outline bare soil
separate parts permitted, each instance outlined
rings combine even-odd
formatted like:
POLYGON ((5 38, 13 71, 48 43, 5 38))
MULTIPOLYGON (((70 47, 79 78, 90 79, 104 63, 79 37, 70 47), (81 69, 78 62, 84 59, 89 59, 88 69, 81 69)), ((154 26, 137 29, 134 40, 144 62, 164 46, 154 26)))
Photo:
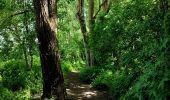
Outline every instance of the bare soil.
POLYGON ((67 93, 67 98, 70 100, 109 100, 107 96, 107 93, 104 91, 100 91, 93 89, 91 85, 90 84, 86 84, 82 83, 79 79, 79 72, 71 72, 69 73, 67 78, 70 82, 69 88, 66 89, 67 93))

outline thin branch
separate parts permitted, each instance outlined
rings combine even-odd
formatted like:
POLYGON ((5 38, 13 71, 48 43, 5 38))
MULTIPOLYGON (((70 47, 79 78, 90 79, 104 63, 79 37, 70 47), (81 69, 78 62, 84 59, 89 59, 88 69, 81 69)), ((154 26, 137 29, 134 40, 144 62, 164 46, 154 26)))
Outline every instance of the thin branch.
POLYGON ((0 26, 5 23, 8 19, 16 16, 19 15, 29 12, 30 12, 34 11, 31 9, 27 9, 23 11, 15 12, 15 13, 10 15, 1 21, 0 26))
POLYGON ((10 17, 12 17, 22 14, 32 11, 27 9, 26 10, 14 13, 15 14, 10 15, 10 17))
POLYGON ((94 16, 93 18, 95 19, 99 12, 100 12, 101 8, 105 3, 106 2, 108 1, 106 0, 104 0, 102 4, 99 5, 99 9, 98 10, 94 16))

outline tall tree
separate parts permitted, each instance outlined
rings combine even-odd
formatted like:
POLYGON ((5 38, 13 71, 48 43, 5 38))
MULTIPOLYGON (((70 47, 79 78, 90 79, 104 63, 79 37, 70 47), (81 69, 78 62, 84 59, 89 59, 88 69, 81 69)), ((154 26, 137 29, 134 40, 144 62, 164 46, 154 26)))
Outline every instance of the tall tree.
POLYGON ((86 66, 90 66, 90 54, 89 50, 88 46, 89 48, 88 43, 88 35, 86 25, 85 17, 85 13, 84 8, 85 10, 84 4, 84 0, 78 0, 77 11, 78 9, 77 16, 77 17, 79 21, 82 34, 83 38, 83 42, 85 54, 86 60, 86 66))
POLYGON ((36 14, 36 27, 38 35, 39 45, 41 62, 43 78, 43 92, 42 99, 47 98, 55 97, 55 99, 60 100, 64 100, 65 98, 64 91, 65 93, 64 85, 64 81, 60 63, 59 53, 58 46, 58 41, 56 35, 56 10, 57 4, 56 0, 34 0, 34 6, 36 14))
POLYGON ((86 65, 89 66, 94 66, 95 62, 95 60, 92 49, 90 47, 88 42, 89 38, 89 35, 94 33, 93 30, 94 30, 94 26, 96 17, 101 10, 102 7, 104 11, 107 12, 109 11, 110 0, 102 0, 102 4, 100 1, 100 0, 99 1, 99 7, 97 11, 96 12, 95 14, 95 4, 96 4, 94 0, 89 0, 88 5, 89 3, 89 9, 88 7, 89 13, 88 12, 89 18, 88 16, 89 23, 88 28, 89 26, 89 32, 87 32, 86 26, 85 13, 84 8, 85 10, 85 4, 84 0, 78 0, 77 9, 78 13, 77 11, 77 17, 79 21, 81 30, 83 36, 83 40, 85 52, 86 60, 86 65))
MULTIPOLYGON (((94 0, 89 0, 89 33, 92 34, 93 34, 93 29, 95 28, 93 28, 95 23, 94 10, 94 3, 95 5, 94 0)), ((90 54, 90 66, 93 66, 94 64, 94 58, 92 50, 91 49, 89 50, 90 54)))
MULTIPOLYGON (((94 34, 94 30, 95 22, 97 16, 101 9, 102 7, 103 9, 107 14, 109 10, 109 4, 112 3, 108 1, 110 0, 102 0, 102 2, 103 3, 99 2, 99 7, 97 11, 95 11, 95 4, 96 4, 94 0, 89 0, 89 32, 90 34, 94 34)), ((95 57, 93 56, 95 56, 91 48, 89 50, 90 54, 89 52, 90 56, 89 58, 90 62, 90 66, 94 66, 95 64, 95 57)))

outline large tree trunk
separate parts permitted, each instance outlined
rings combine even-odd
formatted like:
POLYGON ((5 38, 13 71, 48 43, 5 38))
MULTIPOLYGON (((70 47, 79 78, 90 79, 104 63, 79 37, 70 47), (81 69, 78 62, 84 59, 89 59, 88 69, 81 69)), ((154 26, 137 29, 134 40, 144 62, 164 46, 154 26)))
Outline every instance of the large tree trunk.
POLYGON ((38 35, 40 54, 41 62, 43 78, 43 92, 42 99, 47 98, 55 97, 55 99, 59 100, 63 100, 65 99, 65 95, 64 82, 63 75, 61 69, 59 56, 58 43, 56 36, 56 0, 34 0, 34 5, 36 13, 36 26, 38 35))

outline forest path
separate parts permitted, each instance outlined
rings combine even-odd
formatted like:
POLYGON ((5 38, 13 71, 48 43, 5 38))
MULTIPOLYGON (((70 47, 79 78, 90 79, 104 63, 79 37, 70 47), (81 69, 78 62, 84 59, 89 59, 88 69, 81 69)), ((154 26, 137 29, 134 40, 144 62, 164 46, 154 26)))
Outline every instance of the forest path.
POLYGON ((72 100, 108 100, 107 97, 107 96, 106 92, 102 91, 98 91, 92 88, 93 87, 89 84, 86 84, 82 83, 79 79, 79 72, 70 72, 68 75, 67 79, 70 81, 70 86, 66 89, 68 98, 72 100))

